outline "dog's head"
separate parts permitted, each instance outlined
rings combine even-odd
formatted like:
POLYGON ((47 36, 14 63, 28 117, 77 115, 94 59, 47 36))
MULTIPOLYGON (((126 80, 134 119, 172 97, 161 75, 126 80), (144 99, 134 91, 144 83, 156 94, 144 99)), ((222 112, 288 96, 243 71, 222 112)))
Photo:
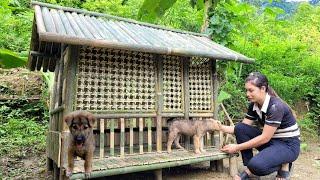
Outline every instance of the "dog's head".
POLYGON ((92 133, 92 127, 96 120, 95 116, 92 114, 88 112, 84 111, 74 111, 76 112, 72 112, 64 117, 64 120, 67 124, 70 130, 73 141, 78 148, 81 148, 84 144, 89 135, 93 134, 92 133))
POLYGON ((220 121, 213 119, 209 118, 211 119, 206 119, 207 124, 208 128, 212 131, 219 131, 221 129, 221 125, 222 126, 220 121))

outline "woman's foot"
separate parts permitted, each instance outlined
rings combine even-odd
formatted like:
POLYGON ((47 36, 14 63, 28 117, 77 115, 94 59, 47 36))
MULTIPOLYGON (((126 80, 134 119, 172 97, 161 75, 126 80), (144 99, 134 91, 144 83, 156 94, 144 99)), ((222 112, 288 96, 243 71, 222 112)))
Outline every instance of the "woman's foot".
POLYGON ((276 177, 276 180, 289 180, 290 178, 290 173, 292 169, 292 164, 290 168, 290 166, 291 162, 290 164, 288 163, 285 164, 282 164, 281 170, 280 168, 278 171, 278 173, 276 177))
POLYGON ((252 174, 247 168, 246 170, 245 170, 241 173, 239 175, 235 175, 234 178, 234 180, 249 180, 249 179, 252 174))

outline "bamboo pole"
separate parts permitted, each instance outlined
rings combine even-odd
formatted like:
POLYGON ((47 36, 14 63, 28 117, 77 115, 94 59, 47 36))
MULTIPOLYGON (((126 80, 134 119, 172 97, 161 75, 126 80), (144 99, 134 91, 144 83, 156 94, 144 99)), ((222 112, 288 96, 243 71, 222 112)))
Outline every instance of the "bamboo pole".
POLYGON ((152 130, 151 129, 152 119, 150 118, 147 119, 148 134, 148 152, 152 152, 152 130))
POLYGON ((228 120, 231 126, 234 126, 234 124, 228 113, 225 108, 223 104, 221 102, 220 106, 222 107, 223 111, 227 117, 228 120))
POLYGON ((140 154, 143 154, 143 118, 139 118, 139 150, 140 154))
POLYGON ((110 156, 114 156, 114 128, 115 124, 114 119, 111 119, 110 122, 110 156))
POLYGON ((125 130, 124 126, 125 128, 125 123, 124 118, 120 118, 120 157, 123 157, 124 155, 124 151, 125 135, 125 130))
POLYGON ((233 177, 238 173, 237 164, 237 158, 236 156, 232 156, 230 157, 229 158, 229 172, 232 177, 233 177))
POLYGON ((148 113, 144 112, 138 113, 122 112, 112 113, 112 112, 105 114, 101 114, 101 111, 89 111, 93 113, 97 113, 96 118, 107 118, 105 119, 110 118, 131 118, 148 117, 156 117, 156 113, 148 113))
MULTIPOLYGON (((217 61, 213 59, 211 61, 212 74, 213 88, 213 95, 214 115, 214 119, 218 119, 218 91, 219 85, 217 69, 217 61)), ((220 149, 221 147, 221 143, 222 133, 218 132, 215 132, 214 135, 214 144, 217 149, 220 149)), ((222 172, 223 170, 223 161, 221 160, 217 160, 216 165, 217 171, 222 172)))
POLYGON ((162 180, 162 169, 158 169, 154 171, 155 179, 156 180, 162 180))
POLYGON ((99 126, 100 130, 100 158, 103 158, 104 156, 104 135, 105 135, 104 131, 105 127, 105 123, 104 119, 100 119, 100 128, 99 126))
POLYGON ((133 131, 133 124, 135 119, 133 118, 131 118, 130 121, 130 130, 129 135, 130 133, 129 137, 130 135, 129 140, 130 138, 129 142, 130 146, 129 144, 130 150, 130 154, 133 154, 133 141, 134 137, 132 136, 134 136, 133 131))
POLYGON ((156 142, 157 152, 160 153, 162 152, 162 117, 163 99, 163 58, 159 55, 158 55, 155 57, 157 74, 156 91, 156 98, 157 102, 156 111, 157 114, 156 119, 156 142))
MULTIPOLYGON (((190 59, 184 59, 182 60, 183 66, 183 81, 184 99, 184 118, 188 120, 189 119, 190 107, 190 99, 189 94, 190 96, 189 87, 189 71, 190 59)), ((188 151, 190 148, 190 136, 186 136, 185 143, 185 147, 188 151)))

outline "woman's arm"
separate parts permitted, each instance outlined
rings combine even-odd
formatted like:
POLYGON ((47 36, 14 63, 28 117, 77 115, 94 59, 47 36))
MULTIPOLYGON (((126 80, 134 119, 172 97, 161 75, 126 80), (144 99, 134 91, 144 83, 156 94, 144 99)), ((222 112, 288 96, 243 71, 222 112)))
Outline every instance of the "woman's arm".
MULTIPOLYGON (((220 130, 226 133, 233 134, 234 134, 234 126, 229 126, 221 125, 221 126, 220 130)), ((243 123, 250 125, 254 124, 253 123, 253 121, 246 118, 244 118, 242 122, 243 123)))
POLYGON ((247 149, 254 148, 258 147, 270 141, 270 140, 274 134, 277 129, 277 127, 275 127, 268 125, 264 125, 263 131, 262 134, 252 139, 251 140, 244 143, 239 144, 238 150, 243 150, 247 149))
POLYGON ((234 153, 242 150, 254 148, 258 147, 270 141, 277 128, 269 125, 264 125, 263 131, 262 134, 246 142, 239 144, 231 144, 224 146, 221 150, 225 152, 232 153, 234 153))

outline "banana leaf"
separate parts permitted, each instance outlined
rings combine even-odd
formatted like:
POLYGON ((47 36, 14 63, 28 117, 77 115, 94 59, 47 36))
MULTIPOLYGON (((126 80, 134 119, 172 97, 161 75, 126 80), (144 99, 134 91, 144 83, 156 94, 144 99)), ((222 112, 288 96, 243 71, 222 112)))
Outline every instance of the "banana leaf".
POLYGON ((12 68, 21 67, 25 66, 27 61, 27 57, 22 57, 15 53, 15 52, 5 49, 0 49, 0 67, 3 68, 7 69, 12 68))

